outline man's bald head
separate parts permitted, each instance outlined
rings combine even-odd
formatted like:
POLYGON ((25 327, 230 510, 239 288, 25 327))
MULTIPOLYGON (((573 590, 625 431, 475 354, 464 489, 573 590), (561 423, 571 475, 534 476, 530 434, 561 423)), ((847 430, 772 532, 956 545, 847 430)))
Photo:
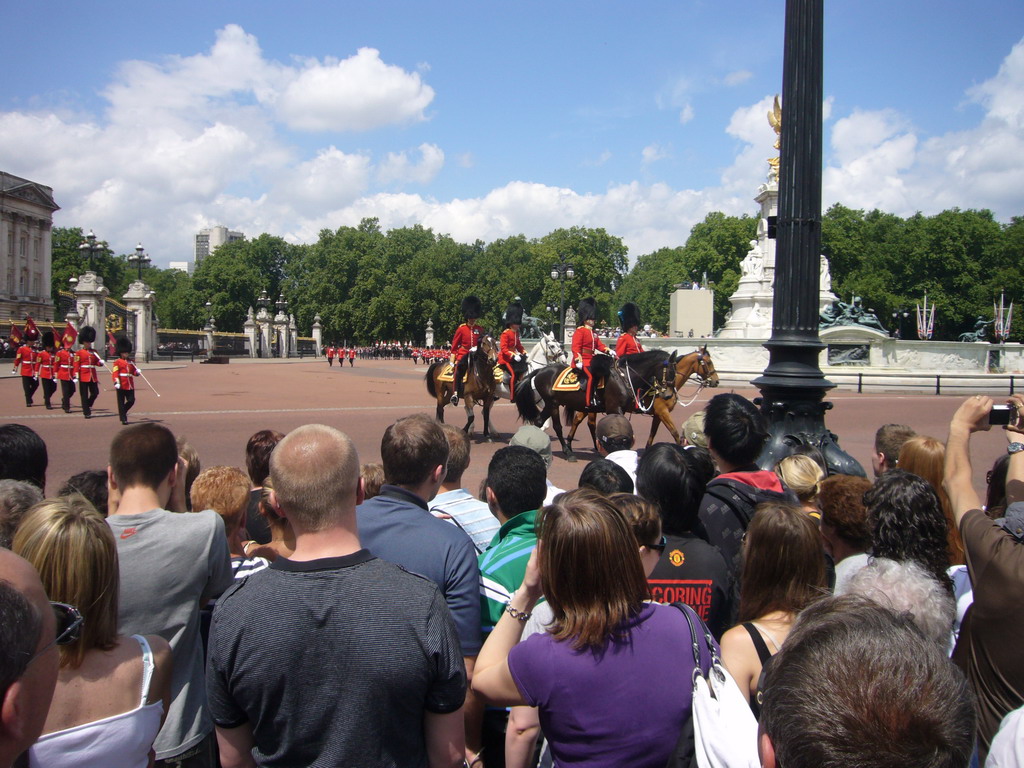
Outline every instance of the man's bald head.
POLYGON ((55 645, 40 654, 55 638, 56 620, 38 575, 31 564, 8 550, 0 549, 0 636, 2 663, 0 670, 3 688, 0 718, 0 766, 9 765, 38 738, 43 728, 56 682, 58 667, 58 654, 55 645))
POLYGON ((270 472, 278 503, 298 532, 316 532, 335 525, 350 523, 354 528, 354 512, 357 502, 360 466, 355 446, 347 435, 331 427, 313 424, 301 427, 291 432, 279 442, 271 455, 270 472))

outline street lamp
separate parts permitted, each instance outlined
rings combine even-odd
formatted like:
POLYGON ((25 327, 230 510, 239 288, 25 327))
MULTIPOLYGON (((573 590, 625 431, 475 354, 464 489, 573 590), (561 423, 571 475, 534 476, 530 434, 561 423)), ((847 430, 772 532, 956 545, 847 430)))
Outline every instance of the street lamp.
POLYGON ((903 321, 909 317, 909 311, 904 308, 900 308, 892 312, 893 323, 895 324, 894 339, 902 339, 902 331, 903 321))
POLYGON ((129 256, 127 260, 129 264, 137 267, 137 273, 138 281, 141 282, 142 269, 151 263, 151 259, 145 251, 141 243, 138 243, 135 249, 134 255, 129 256))
POLYGON ((276 309, 277 309, 279 314, 285 314, 289 305, 285 299, 284 300, 283 293, 279 295, 279 298, 275 304, 276 309))
POLYGON ((84 255, 88 258, 88 271, 94 271, 93 266, 94 257, 96 253, 105 250, 105 244, 97 241, 97 238, 93 231, 90 229, 84 240, 80 243, 79 248, 80 253, 84 255))
POLYGON ((559 335, 558 337, 560 341, 564 339, 564 320, 565 320, 564 307, 565 281, 575 279, 575 270, 573 264, 563 261, 552 266, 550 273, 552 279, 558 281, 560 285, 559 320, 559 335))

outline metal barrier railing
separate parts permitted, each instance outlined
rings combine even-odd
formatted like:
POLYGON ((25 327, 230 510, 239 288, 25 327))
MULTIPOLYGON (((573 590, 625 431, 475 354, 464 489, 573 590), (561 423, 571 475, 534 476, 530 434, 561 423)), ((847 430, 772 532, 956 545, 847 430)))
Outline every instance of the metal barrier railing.
MULTIPOLYGON (((950 373, 938 374, 890 373, 856 372, 846 373, 826 372, 824 377, 839 387, 854 387, 858 393, 864 393, 866 389, 874 388, 919 390, 926 389, 939 396, 946 390, 995 391, 999 393, 1005 391, 1011 395, 1015 394, 1017 387, 1017 380, 1024 382, 1024 374, 1019 373, 991 374, 950 373)), ((726 370, 718 368, 717 372, 720 378, 749 381, 759 376, 761 372, 726 370)))

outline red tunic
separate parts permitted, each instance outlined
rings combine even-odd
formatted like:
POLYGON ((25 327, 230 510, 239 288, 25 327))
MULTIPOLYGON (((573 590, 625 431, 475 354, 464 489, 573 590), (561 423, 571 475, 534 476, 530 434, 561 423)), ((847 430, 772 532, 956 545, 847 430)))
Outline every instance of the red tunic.
POLYGON ((607 348, 590 327, 584 325, 577 328, 572 338, 572 350, 574 363, 581 362, 585 368, 589 369, 592 358, 596 351, 607 352, 607 348))
POLYGON ((87 349, 83 348, 74 353, 74 375, 78 378, 80 382, 89 382, 98 381, 96 369, 99 364, 100 357, 91 349, 87 349))
POLYGON ((38 353, 36 365, 36 371, 38 376, 43 379, 52 380, 54 376, 53 356, 48 351, 44 350, 38 353))
POLYGON ((622 333, 617 340, 616 351, 617 356, 621 357, 628 354, 637 354, 644 351, 637 341, 634 335, 629 333, 622 333))
POLYGON ((356 349, 354 348, 350 348, 349 351, 349 359, 352 360, 355 358, 356 354, 356 349))
POLYGON ((139 371, 135 365, 130 361, 119 358, 112 363, 111 368, 112 379, 114 383, 120 383, 120 390, 130 391, 135 389, 134 381, 134 377, 140 375, 139 371))
POLYGON ((512 357, 516 354, 525 354, 525 350, 521 342, 519 333, 512 328, 507 328, 501 333, 498 361, 512 368, 512 357))
POLYGON ((35 350, 26 344, 23 344, 17 351, 14 366, 16 370, 20 363, 20 375, 24 377, 34 377, 36 374, 36 358, 37 354, 35 350))
POLYGON ((73 377, 74 359, 73 353, 68 348, 62 348, 56 352, 55 358, 56 366, 56 379, 63 381, 71 381, 73 377))
POLYGON ((335 356, 335 349, 332 345, 332 347, 328 347, 326 351, 326 355, 328 359, 333 360, 335 356))
POLYGON ((472 324, 464 323, 457 328, 451 346, 452 348, 451 353, 454 358, 456 363, 460 362, 470 349, 476 347, 483 332, 482 326, 472 324))

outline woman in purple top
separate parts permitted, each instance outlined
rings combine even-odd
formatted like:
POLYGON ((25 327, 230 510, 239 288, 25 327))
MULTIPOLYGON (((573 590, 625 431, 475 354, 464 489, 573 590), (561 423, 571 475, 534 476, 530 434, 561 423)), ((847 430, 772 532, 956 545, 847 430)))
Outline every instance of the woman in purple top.
MULTIPOLYGON (((541 509, 538 524, 539 542, 527 568, 524 580, 478 656, 472 687, 494 705, 539 707, 541 723, 557 765, 664 767, 685 720, 690 716, 692 687, 692 642, 686 618, 676 608, 646 602, 649 592, 636 541, 628 520, 604 497, 585 488, 562 495, 558 503, 541 509), (519 643, 525 621, 543 593, 554 617, 546 632, 519 643)), ((703 667, 711 663, 705 644, 701 641, 703 667)))

